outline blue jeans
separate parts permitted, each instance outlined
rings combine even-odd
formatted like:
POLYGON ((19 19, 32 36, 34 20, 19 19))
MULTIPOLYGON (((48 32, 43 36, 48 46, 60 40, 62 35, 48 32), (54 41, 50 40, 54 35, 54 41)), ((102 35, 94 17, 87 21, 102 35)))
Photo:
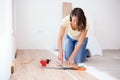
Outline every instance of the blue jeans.
MULTIPOLYGON (((66 58, 67 62, 72 53, 74 49, 78 42, 78 41, 73 39, 68 36, 70 35, 67 35, 64 42, 63 48, 65 56, 65 60, 66 58)), ((88 40, 88 38, 85 38, 81 46, 81 47, 76 55, 75 59, 74 57, 74 61, 77 65, 77 63, 81 63, 84 62, 88 54, 88 52, 86 48, 88 40)))

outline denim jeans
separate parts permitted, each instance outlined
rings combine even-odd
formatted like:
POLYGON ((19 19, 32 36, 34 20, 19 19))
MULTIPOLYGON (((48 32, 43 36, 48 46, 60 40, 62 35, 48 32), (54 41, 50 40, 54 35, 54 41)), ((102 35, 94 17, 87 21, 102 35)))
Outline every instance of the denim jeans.
MULTIPOLYGON (((66 37, 63 45, 64 55, 65 53, 65 58, 68 62, 68 60, 72 53, 74 49, 78 42, 78 41, 73 39, 68 36, 70 35, 66 35, 66 37)), ((85 38, 82 44, 80 49, 79 49, 77 54, 76 55, 74 59, 74 61, 77 65, 77 63, 81 63, 84 62, 88 54, 88 52, 86 48, 88 40, 88 38, 85 38)))

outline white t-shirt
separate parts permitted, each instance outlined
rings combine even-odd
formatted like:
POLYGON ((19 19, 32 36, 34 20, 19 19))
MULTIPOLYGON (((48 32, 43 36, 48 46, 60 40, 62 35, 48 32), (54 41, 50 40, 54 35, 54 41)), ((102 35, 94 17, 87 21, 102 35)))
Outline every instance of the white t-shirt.
MULTIPOLYGON (((78 40, 81 33, 82 32, 77 30, 79 29, 75 30, 74 31, 71 27, 70 22, 70 15, 66 16, 62 21, 61 26, 66 28, 67 35, 68 34, 72 39, 77 40, 78 40)), ((88 29, 88 25, 87 28, 85 29, 88 29)))

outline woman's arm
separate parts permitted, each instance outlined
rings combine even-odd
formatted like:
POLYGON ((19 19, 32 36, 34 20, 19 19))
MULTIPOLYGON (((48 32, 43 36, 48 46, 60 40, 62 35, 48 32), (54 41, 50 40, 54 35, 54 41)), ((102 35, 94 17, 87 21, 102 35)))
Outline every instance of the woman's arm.
POLYGON ((65 31, 65 27, 61 27, 60 30, 60 32, 58 38, 58 46, 59 52, 58 59, 62 61, 63 59, 63 50, 62 45, 62 41, 65 31))
POLYGON ((75 48, 70 57, 68 61, 70 63, 74 63, 74 59, 76 55, 82 44, 86 36, 88 30, 86 30, 82 32, 80 36, 77 44, 75 48))

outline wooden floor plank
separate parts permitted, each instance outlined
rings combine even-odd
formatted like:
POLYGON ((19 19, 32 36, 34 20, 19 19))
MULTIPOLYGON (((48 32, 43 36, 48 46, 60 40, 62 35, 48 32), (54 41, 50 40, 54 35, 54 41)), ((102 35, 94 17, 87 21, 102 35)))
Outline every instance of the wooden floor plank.
MULTIPOLYGON (((11 76, 11 79, 9 80, 74 80, 73 77, 72 77, 65 72, 64 70, 50 69, 41 68, 40 60, 43 59, 49 59, 52 61, 48 64, 47 65, 47 66, 58 67, 60 65, 59 61, 56 56, 50 53, 49 51, 45 50, 18 50, 17 56, 16 59, 14 68, 14 72, 11 76)), ((97 79, 89 74, 85 71, 79 71, 71 70, 67 70, 69 73, 75 77, 76 77, 77 80, 97 80, 97 79)))

